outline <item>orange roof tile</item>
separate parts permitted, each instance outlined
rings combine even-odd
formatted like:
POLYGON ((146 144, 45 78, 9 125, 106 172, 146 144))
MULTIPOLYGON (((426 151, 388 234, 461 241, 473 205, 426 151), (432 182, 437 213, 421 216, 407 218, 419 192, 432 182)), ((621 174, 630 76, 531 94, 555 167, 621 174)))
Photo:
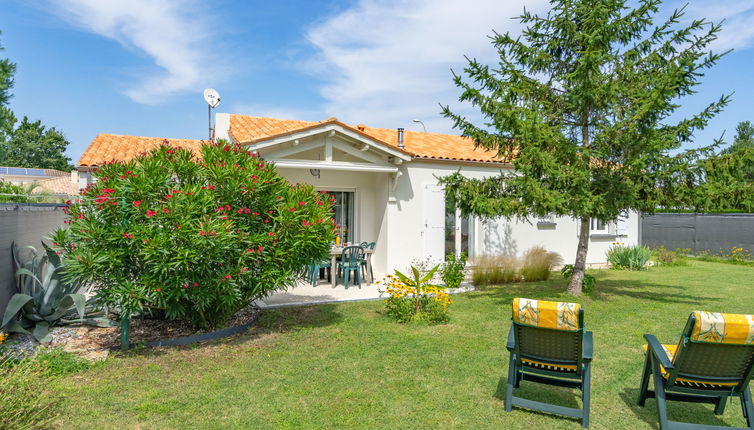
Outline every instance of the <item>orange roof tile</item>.
MULTIPOLYGON (((134 158, 140 154, 155 148, 162 144, 166 139, 162 138, 105 134, 98 134, 78 161, 78 166, 94 166, 115 160, 120 161, 127 161, 134 158)), ((189 149, 198 155, 201 145, 205 142, 201 140, 179 139, 167 139, 170 145, 183 148, 189 149)))
MULTIPOLYGON (((396 129, 373 128, 360 124, 354 127, 341 123, 335 118, 329 118, 325 121, 315 122, 258 117, 239 115, 230 115, 230 136, 239 143, 252 143, 330 123, 336 123, 399 150, 398 146, 396 129)), ((474 161, 481 162, 501 162, 502 160, 493 153, 482 149, 475 149, 473 141, 469 138, 456 135, 411 131, 405 130, 404 135, 404 151, 418 158, 442 160, 474 161)))
MULTIPOLYGON (((253 143, 329 124, 337 124, 354 132, 363 135, 416 158, 435 160, 446 160, 484 162, 503 162, 494 153, 480 149, 475 149, 473 141, 469 138, 455 135, 404 130, 404 149, 398 148, 397 130, 371 127, 360 124, 354 127, 343 123, 332 117, 320 122, 289 120, 238 115, 231 115, 229 133, 233 140, 243 144, 253 143)), ((114 160, 127 161, 160 145, 165 139, 161 138, 107 134, 100 134, 93 141, 78 161, 78 166, 93 166, 114 160)), ((200 147, 205 141, 184 139, 167 139, 171 145, 189 149, 198 154, 200 147)))

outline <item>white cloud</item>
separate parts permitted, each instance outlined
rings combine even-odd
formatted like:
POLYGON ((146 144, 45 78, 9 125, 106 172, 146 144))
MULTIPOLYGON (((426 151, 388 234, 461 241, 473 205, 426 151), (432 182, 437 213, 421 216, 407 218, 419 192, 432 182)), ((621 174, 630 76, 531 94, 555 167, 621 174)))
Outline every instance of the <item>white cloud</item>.
POLYGON ((80 28, 114 40, 124 46, 141 51, 152 59, 158 69, 143 78, 128 84, 124 93, 134 101, 146 104, 159 104, 171 96, 189 91, 198 92, 215 81, 227 70, 227 66, 218 63, 210 47, 213 21, 199 3, 191 0, 122 0, 114 1, 92 0, 52 0, 53 11, 80 28))
POLYGON ((699 1, 690 4, 687 9, 688 18, 705 18, 716 23, 724 19, 723 26, 718 38, 711 47, 716 51, 725 51, 730 49, 743 50, 751 47, 754 42, 754 0, 726 0, 725 2, 699 1))
POLYGON ((313 26, 307 33, 308 39, 317 50, 317 55, 308 65, 311 71, 329 81, 320 91, 326 100, 324 116, 333 115, 349 123, 365 123, 372 126, 403 127, 420 130, 422 126, 412 123, 413 118, 424 120, 429 132, 451 132, 451 122, 440 116, 438 103, 454 105, 460 92, 452 82, 451 68, 459 73, 466 64, 464 56, 474 57, 488 64, 494 64, 497 55, 488 38, 494 30, 500 33, 510 30, 514 33, 520 28, 518 22, 510 18, 521 14, 525 5, 528 10, 543 11, 547 4, 545 0, 480 0, 461 2, 454 0, 362 0, 356 6, 313 26))

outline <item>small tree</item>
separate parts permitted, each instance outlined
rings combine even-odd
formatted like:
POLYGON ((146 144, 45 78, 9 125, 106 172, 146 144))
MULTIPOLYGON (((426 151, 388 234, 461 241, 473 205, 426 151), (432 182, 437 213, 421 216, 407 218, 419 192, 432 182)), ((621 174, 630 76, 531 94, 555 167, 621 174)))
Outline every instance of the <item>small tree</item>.
POLYGON ((291 185, 277 173, 275 167, 239 146, 222 143, 202 146, 200 162, 187 150, 164 145, 131 161, 102 165, 95 174, 97 181, 86 189, 80 199, 69 203, 69 227, 58 229, 53 236, 54 243, 62 253, 69 278, 92 283, 103 302, 127 315, 145 313, 173 318, 189 317, 199 326, 214 326, 224 321, 241 308, 275 290, 291 285, 312 260, 327 258, 334 235, 334 223, 330 216, 331 202, 327 196, 317 192, 309 185, 291 185))
MULTIPOLYGON (((672 124, 669 118, 678 107, 678 99, 693 93, 703 70, 714 65, 722 55, 708 52, 708 46, 716 38, 721 26, 700 19, 679 27, 682 9, 657 26, 653 24, 661 0, 640 0, 636 9, 629 9, 625 0, 551 0, 551 11, 543 17, 525 11, 519 19, 526 27, 521 38, 496 33, 491 40, 501 59, 495 69, 470 59, 465 72, 472 83, 455 74, 454 83, 463 90, 460 99, 478 107, 487 122, 478 126, 445 106, 443 112, 465 136, 472 138, 476 145, 513 162, 516 172, 480 180, 466 179, 458 173, 443 179, 450 201, 465 213, 485 217, 572 216, 580 221, 576 258, 568 293, 581 294, 588 245, 591 218, 611 222, 631 209, 651 213, 659 204, 682 203, 674 193, 681 186, 698 185, 685 174, 701 158, 711 153, 715 145, 695 150, 673 152, 692 140, 694 131, 700 129, 729 102, 727 95, 708 105, 702 112, 672 124)), ((682 193, 685 197, 698 194, 682 193)))

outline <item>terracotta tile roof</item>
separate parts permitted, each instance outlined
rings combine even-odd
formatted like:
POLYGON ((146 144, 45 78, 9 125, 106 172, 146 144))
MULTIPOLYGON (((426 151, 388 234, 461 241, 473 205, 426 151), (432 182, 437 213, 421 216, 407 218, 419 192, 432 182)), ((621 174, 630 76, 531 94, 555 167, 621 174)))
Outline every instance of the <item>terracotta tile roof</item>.
MULTIPOLYGON (((368 127, 360 124, 355 127, 341 123, 335 118, 329 118, 323 121, 315 122, 235 115, 230 115, 230 136, 239 143, 252 143, 316 127, 324 124, 335 123, 353 130, 399 150, 396 129, 389 129, 368 127)), ((413 131, 405 130, 404 135, 404 151, 415 157, 427 159, 490 162, 502 162, 495 154, 481 149, 475 149, 472 139, 456 135, 413 131)))
POLYGON ((50 179, 38 181, 38 186, 31 192, 34 194, 38 194, 47 191, 57 195, 75 196, 80 194, 80 190, 77 183, 72 182, 70 172, 65 176, 61 176, 50 179))
MULTIPOLYGON (((162 138, 105 134, 98 134, 78 161, 78 166, 93 166, 114 160, 123 161, 127 161, 137 156, 143 152, 148 151, 159 146, 166 139, 162 138)), ((167 139, 170 144, 176 147, 180 147, 189 149, 198 154, 203 141, 201 140, 179 139, 167 139)))

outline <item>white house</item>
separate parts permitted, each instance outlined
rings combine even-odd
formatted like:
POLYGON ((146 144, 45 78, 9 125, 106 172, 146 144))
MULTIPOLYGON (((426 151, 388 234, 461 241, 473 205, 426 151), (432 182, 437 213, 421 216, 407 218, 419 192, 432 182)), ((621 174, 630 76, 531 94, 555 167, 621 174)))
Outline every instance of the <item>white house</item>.
MULTIPOLYGON (((488 152, 476 150, 469 139, 454 135, 346 125, 335 118, 314 122, 255 117, 221 113, 216 115, 216 137, 247 145, 265 159, 276 163, 279 172, 293 183, 309 183, 336 196, 336 221, 345 228, 344 242, 377 241, 373 264, 376 272, 387 273, 407 266, 412 259, 425 257, 442 258, 448 253, 464 251, 471 256, 492 253, 518 255, 537 244, 558 253, 569 263, 575 259, 579 221, 565 216, 512 222, 501 219, 489 222, 461 217, 459 212, 445 204, 444 193, 436 178, 458 171, 467 176, 479 178, 499 174, 502 169, 512 169, 512 165, 501 162, 488 152)), ((91 170, 102 162, 129 159, 160 144, 165 139, 102 134, 96 137, 79 161, 80 187, 91 181, 91 170)), ((639 236, 639 216, 631 212, 626 218, 610 225, 592 220, 588 264, 606 263, 606 252, 614 242, 637 244, 639 236)), ((198 140, 169 139, 171 144, 196 150, 203 142, 198 140)))

